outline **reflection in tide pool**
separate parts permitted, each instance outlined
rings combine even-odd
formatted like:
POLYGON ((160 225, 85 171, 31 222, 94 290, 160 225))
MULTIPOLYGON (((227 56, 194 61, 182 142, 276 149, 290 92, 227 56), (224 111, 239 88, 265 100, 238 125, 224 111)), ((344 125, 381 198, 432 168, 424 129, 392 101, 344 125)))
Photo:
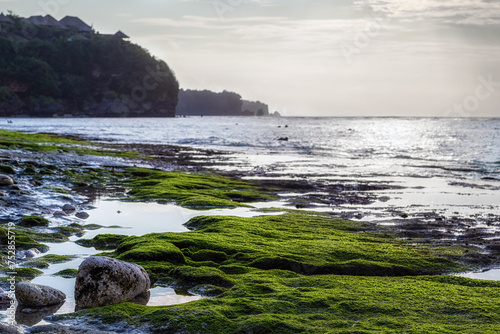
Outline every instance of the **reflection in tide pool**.
MULTIPOLYGON (((205 211, 198 211, 186 209, 170 204, 124 202, 107 198, 102 198, 95 201, 93 209, 88 210, 90 216, 83 225, 96 224, 107 227, 98 230, 88 231, 82 238, 90 239, 99 234, 143 235, 150 233, 173 232, 184 232, 188 231, 184 224, 194 217, 202 215, 220 215, 246 217, 251 217, 263 214, 251 208, 220 209, 205 211)), ((65 303, 53 309, 54 314, 62 314, 75 312, 74 288, 76 279, 59 277, 53 275, 64 269, 77 269, 86 257, 103 252, 90 248, 82 247, 74 242, 81 238, 72 237, 70 242, 60 243, 46 243, 51 249, 47 252, 38 256, 51 254, 75 256, 73 260, 63 263, 53 264, 48 268, 43 270, 44 274, 32 280, 33 284, 46 285, 59 289, 67 295, 65 303)), ((161 306, 181 304, 201 299, 204 297, 189 294, 185 291, 164 287, 156 287, 151 290, 148 306, 161 306)), ((40 312, 31 313, 27 316, 21 312, 22 307, 18 312, 19 322, 29 326, 47 324, 42 318, 49 315, 46 309, 40 312)), ((0 318, 7 317, 7 311, 0 311, 0 318)))
POLYGON ((491 269, 489 270, 485 270, 478 272, 473 272, 461 274, 458 276, 469 278, 485 280, 489 280, 500 281, 500 269, 491 269))
POLYGON ((183 225, 194 217, 204 215, 220 215, 244 217, 251 217, 262 214, 250 208, 218 209, 203 211, 186 209, 172 204, 125 202, 109 199, 100 199, 95 204, 96 208, 89 211, 90 217, 86 223, 102 225, 108 227, 93 231, 88 231, 83 238, 92 238, 96 235, 101 234, 108 234, 133 235, 138 236, 151 233, 174 232, 185 232, 189 230, 183 225))

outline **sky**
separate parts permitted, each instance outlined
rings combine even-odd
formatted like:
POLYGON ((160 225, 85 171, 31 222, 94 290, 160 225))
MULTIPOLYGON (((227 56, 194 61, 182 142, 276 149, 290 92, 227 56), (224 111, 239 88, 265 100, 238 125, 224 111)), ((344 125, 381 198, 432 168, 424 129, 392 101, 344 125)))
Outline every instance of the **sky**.
POLYGON ((0 0, 0 12, 11 10, 22 17, 50 14, 59 20, 67 15, 78 16, 100 33, 112 33, 121 30, 131 37, 131 41, 147 49, 155 56, 166 61, 176 74, 182 89, 234 90, 248 100, 258 100, 269 104, 271 112, 278 111, 285 116, 353 116, 476 117, 500 117, 500 0, 188 0, 0 0))

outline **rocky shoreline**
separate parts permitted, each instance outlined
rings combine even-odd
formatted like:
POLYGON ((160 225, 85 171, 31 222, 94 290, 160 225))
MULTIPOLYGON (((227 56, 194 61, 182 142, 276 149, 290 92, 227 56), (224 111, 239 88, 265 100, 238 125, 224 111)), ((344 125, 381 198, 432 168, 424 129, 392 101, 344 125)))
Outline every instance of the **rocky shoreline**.
MULTIPOLYGON (((202 183, 212 185, 211 189, 223 189, 222 185, 235 177, 249 179, 252 183, 236 184, 226 191, 220 190, 214 195, 210 190, 190 185, 189 200, 175 201, 200 208, 226 207, 228 200, 236 204, 267 200, 279 208, 263 207, 261 214, 274 211, 289 212, 289 222, 297 219, 296 233, 303 239, 310 233, 299 228, 303 221, 326 229, 331 223, 337 227, 329 232, 350 231, 365 235, 363 243, 370 239, 371 250, 378 243, 384 243, 399 256, 370 259, 369 253, 358 253, 354 262, 347 260, 359 251, 359 247, 339 265, 333 259, 322 262, 298 255, 293 248, 277 257, 268 257, 262 248, 256 256, 251 249, 231 249, 234 240, 220 245, 216 240, 207 248, 199 248, 205 241, 166 235, 168 246, 161 244, 158 249, 171 249, 166 256, 138 247, 143 242, 154 244, 160 240, 146 238, 118 239, 111 246, 112 256, 143 265, 151 278, 172 285, 187 284, 203 295, 220 296, 236 309, 214 315, 203 305, 157 310, 164 321, 148 316, 148 309, 132 308, 125 310, 118 307, 78 315, 47 318, 62 324, 31 326, 16 329, 4 327, 3 331, 34 333, 173 333, 190 332, 199 326, 207 333, 228 332, 249 333, 279 325, 257 318, 234 323, 224 320, 240 308, 228 301, 239 294, 244 299, 257 296, 275 299, 262 299, 260 303, 283 303, 272 291, 278 291, 287 296, 292 283, 283 281, 287 277, 291 280, 316 280, 313 286, 325 286, 326 291, 333 289, 322 275, 341 274, 351 276, 361 287, 364 283, 360 276, 394 276, 394 284, 403 284, 397 276, 445 273, 470 269, 498 267, 500 260, 500 248, 498 244, 498 216, 474 220, 467 217, 444 217, 434 212, 421 211, 417 214, 409 214, 399 208, 388 209, 393 218, 381 224, 367 222, 343 225, 336 218, 359 220, 360 211, 322 213, 320 218, 308 211, 334 207, 337 203, 348 203, 358 207, 385 201, 373 190, 398 189, 396 185, 356 181, 333 184, 306 178, 287 179, 275 174, 271 177, 249 173, 218 171, 225 179, 209 175, 202 183), (197 314, 203 319, 195 324, 177 323, 173 319, 188 310, 193 316, 197 314), (414 264, 398 260, 409 255, 417 260, 414 264), (246 281, 245 276, 254 281, 262 281, 251 285, 246 281), (249 293, 258 286, 262 291, 249 293), (215 325, 219 322, 222 329, 217 331, 215 325), (127 252, 135 247, 136 253, 127 252), (362 261, 366 256, 370 264, 362 261), (431 264, 438 266, 431 270, 431 264)), ((164 192, 156 194, 154 188, 168 176, 150 169, 194 171, 215 170, 225 154, 221 152, 194 150, 177 147, 154 145, 135 145, 91 144, 58 137, 51 144, 20 135, 15 139, 5 139, 0 153, 1 177, 6 183, 0 190, 1 211, 0 216, 1 228, 14 221, 20 237, 19 250, 27 251, 34 249, 46 251, 43 243, 63 242, 74 236, 83 237, 86 230, 100 227, 85 222, 94 198, 104 195, 125 199, 133 193, 138 201, 171 200, 164 192), (22 219, 30 216, 49 217, 50 225, 43 222, 22 226, 22 219), (146 199, 137 189, 154 196, 146 199), (138 171, 135 166, 150 168, 138 171)), ((211 229, 219 229, 222 221, 199 219, 188 224, 207 239, 211 229)), ((307 332, 307 328, 287 323, 283 332, 307 332)), ((41 273, 37 268, 28 267, 20 273, 27 279, 41 273)), ((437 280, 430 278, 434 283, 415 278, 419 287, 436 288, 437 280)), ((342 234, 342 239, 354 243, 362 242, 352 234, 342 234)), ((251 226, 264 226, 269 223, 268 218, 252 221, 251 226)), ((238 231, 246 231, 247 221, 235 221, 231 223, 240 226, 238 231)), ((317 303, 317 309, 332 307, 331 300, 317 303)), ((457 285, 463 287, 481 283, 463 280, 457 285)), ((25 255, 18 263, 24 265, 32 261, 25 255)), ((230 237, 233 232, 220 230, 221 237, 230 237)), ((279 230, 268 229, 277 241, 279 230)), ((284 246, 294 235, 283 235, 284 246)), ((42 318, 51 315, 52 309, 45 309, 42 318)), ((485 288, 495 288, 495 283, 484 283, 485 288)), ((97 248, 96 237, 88 242, 97 248)), ((187 180, 178 175, 186 189, 187 180)), ((9 287, 4 280, 2 286, 6 291, 9 287)), ((171 184, 161 183, 162 190, 171 184)), ((282 310, 293 312, 283 305, 282 310)), ((323 330, 332 324, 324 324, 323 330)), ((311 302, 317 298, 310 295, 311 302)), ((341 248, 336 252, 347 252, 341 248)), ((244 310, 238 317, 244 317, 244 310)))

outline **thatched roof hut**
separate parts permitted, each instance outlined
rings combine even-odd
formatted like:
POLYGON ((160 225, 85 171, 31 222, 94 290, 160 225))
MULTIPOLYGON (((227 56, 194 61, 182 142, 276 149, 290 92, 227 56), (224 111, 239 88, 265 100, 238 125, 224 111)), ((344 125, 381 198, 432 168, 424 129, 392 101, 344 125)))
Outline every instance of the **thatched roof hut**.
POLYGON ((53 27, 61 29, 67 28, 53 17, 49 15, 45 15, 47 16, 32 16, 27 20, 29 21, 35 25, 40 26, 44 26, 53 27))
POLYGON ((113 37, 122 38, 122 39, 129 38, 130 38, 130 37, 121 31, 119 31, 113 35, 113 37))
POLYGON ((3 14, 3 13, 4 12, 0 13, 0 23, 14 24, 14 21, 8 17, 3 14))
POLYGON ((80 19, 77 17, 69 16, 67 16, 62 19, 59 22, 67 27, 74 28, 75 28, 80 32, 90 33, 92 32, 92 28, 80 19))

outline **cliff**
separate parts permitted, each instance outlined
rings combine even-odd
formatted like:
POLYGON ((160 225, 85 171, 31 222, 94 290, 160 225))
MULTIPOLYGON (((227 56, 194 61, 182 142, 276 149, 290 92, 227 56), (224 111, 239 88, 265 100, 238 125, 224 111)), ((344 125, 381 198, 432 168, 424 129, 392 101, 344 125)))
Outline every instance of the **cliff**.
POLYGON ((205 90, 201 91, 193 90, 180 90, 179 95, 179 101, 177 109, 177 115, 182 116, 269 116, 268 106, 260 102, 253 102, 242 100, 242 97, 236 93, 225 91, 218 93, 205 90))
MULTIPOLYGON (((178 99, 179 85, 173 72, 166 63, 150 55, 147 50, 126 40, 125 34, 103 35, 86 26, 70 25, 64 25, 51 17, 51 22, 42 17, 21 18, 14 15, 6 15, 0 22, 0 116, 21 116, 42 117, 65 116, 116 117, 174 117, 178 99)), ((76 19, 70 18, 69 24, 76 19)))

